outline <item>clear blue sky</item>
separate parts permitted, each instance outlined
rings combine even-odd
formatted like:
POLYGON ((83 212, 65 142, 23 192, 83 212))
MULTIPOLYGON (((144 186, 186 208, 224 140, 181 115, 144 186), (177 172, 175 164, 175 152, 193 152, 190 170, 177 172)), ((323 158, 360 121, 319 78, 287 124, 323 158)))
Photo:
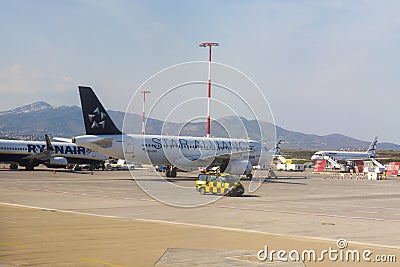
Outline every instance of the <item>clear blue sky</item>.
POLYGON ((313 1, 292 0, 260 1, 82 1, 35 1, 1 0, 0 5, 0 31, 1 35, 0 64, 0 110, 6 110, 37 101, 43 100, 55 106, 64 105, 79 105, 77 84, 91 85, 109 109, 125 111, 133 92, 150 76, 166 67, 183 62, 208 59, 206 50, 198 47, 200 41, 216 41, 221 43, 213 55, 213 60, 235 67, 250 76, 259 86, 269 101, 277 124, 287 129, 321 135, 337 133, 368 141, 378 134, 380 141, 400 143, 400 124, 398 120, 400 95, 399 85, 400 79, 400 2, 395 0, 313 1))

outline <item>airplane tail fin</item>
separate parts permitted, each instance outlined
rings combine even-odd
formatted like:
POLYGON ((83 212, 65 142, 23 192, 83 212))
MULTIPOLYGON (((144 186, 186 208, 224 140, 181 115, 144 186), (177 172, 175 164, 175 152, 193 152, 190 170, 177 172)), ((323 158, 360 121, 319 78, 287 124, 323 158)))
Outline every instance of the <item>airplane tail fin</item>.
POLYGON ((281 150, 280 146, 283 142, 283 141, 281 138, 276 144, 274 151, 274 152, 276 155, 280 155, 281 154, 281 150))
POLYGON ((54 148, 52 144, 48 135, 46 134, 45 133, 46 148, 47 151, 54 151, 54 148))
POLYGON ((378 138, 376 135, 374 139, 367 150, 367 154, 368 153, 372 155, 376 155, 376 148, 378 140, 378 138))
POLYGON ((92 88, 84 86, 79 86, 79 90, 82 109, 83 114, 86 133, 87 135, 106 134, 122 134, 122 132, 118 129, 93 91, 92 88))

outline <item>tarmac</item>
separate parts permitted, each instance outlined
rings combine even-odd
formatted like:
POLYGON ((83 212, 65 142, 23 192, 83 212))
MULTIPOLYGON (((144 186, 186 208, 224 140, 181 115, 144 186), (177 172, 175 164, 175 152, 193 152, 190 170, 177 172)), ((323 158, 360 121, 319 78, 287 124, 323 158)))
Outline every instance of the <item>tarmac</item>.
MULTIPOLYGON (((394 177, 379 181, 366 180, 359 177, 314 174, 309 171, 298 173, 277 173, 279 177, 265 180, 257 191, 238 197, 218 197, 209 195, 201 196, 194 188, 196 173, 179 173, 177 178, 167 180, 151 169, 132 170, 133 178, 129 171, 68 172, 43 168, 30 172, 21 170, 15 171, 0 169, 0 266, 294 266, 398 266, 400 258, 400 179, 394 177), (360 260, 345 258, 355 251, 359 252, 360 260)), ((255 176, 261 179, 266 174, 259 170, 255 176)), ((248 189, 249 181, 243 181, 244 187, 248 189)))

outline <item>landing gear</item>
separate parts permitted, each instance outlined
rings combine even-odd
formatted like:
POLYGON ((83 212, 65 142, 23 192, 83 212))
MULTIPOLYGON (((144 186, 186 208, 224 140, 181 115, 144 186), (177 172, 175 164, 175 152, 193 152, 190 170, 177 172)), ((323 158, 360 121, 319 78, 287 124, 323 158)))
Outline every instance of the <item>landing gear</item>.
POLYGON ((29 164, 25 166, 25 169, 28 171, 33 171, 34 169, 34 165, 29 164))
POLYGON ((18 164, 14 163, 13 163, 11 164, 10 165, 10 170, 17 170, 18 168, 18 164))
POLYGON ((251 173, 249 174, 247 174, 246 177, 247 179, 251 180, 253 176, 253 174, 251 173))
POLYGON ((166 177, 175 178, 177 174, 177 168, 172 166, 168 166, 168 168, 166 172, 166 177))
POLYGON ((80 164, 75 164, 72 169, 74 171, 81 171, 82 170, 81 166, 78 165, 80 164))

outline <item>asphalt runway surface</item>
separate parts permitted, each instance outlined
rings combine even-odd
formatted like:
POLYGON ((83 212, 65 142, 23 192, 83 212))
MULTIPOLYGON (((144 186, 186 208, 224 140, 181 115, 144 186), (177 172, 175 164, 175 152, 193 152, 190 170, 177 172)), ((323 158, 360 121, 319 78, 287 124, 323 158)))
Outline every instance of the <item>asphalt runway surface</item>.
MULTIPOLYGON (((166 181, 159 173, 146 169, 132 171, 133 178, 128 171, 110 172, 82 172, 54 171, 44 168, 33 172, 0 170, 0 206, 1 216, 0 243, 0 266, 270 266, 364 266, 397 266, 400 259, 400 178, 394 178, 378 181, 372 181, 348 176, 322 175, 309 172, 297 173, 277 173, 278 177, 265 180, 256 192, 246 192, 243 197, 218 197, 210 195, 201 196, 194 188, 196 173, 179 173, 177 178, 166 181), (256 254, 267 246, 271 250, 322 250, 331 247, 339 250, 356 249, 373 251, 373 260, 356 262, 328 259, 300 262, 261 261, 256 254), (338 239, 346 244, 346 248, 338 248, 338 239), (375 255, 382 256, 387 263, 379 262, 375 255)), ((258 171, 255 175, 260 178, 266 174, 258 171)), ((247 191, 249 185, 249 181, 242 181, 247 191)))

